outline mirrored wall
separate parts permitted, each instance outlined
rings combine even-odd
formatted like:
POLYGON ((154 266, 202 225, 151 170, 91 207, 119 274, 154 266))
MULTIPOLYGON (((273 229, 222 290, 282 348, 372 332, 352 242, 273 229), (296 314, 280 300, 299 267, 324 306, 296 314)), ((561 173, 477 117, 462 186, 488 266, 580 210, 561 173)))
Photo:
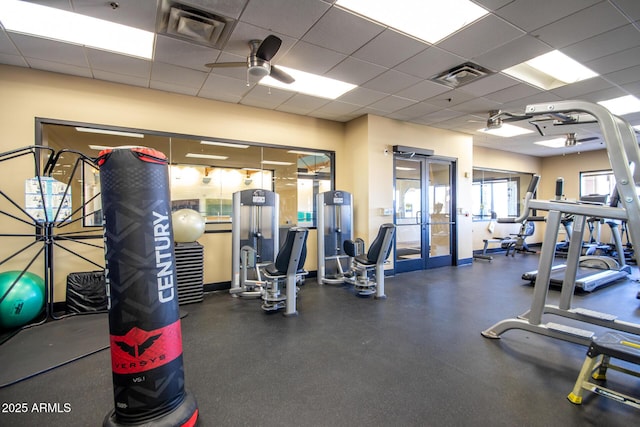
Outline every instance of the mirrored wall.
POLYGON ((532 173, 527 173, 481 168, 474 168, 473 173, 472 196, 472 213, 474 221, 489 221, 493 219, 504 217, 515 217, 519 216, 522 208, 522 201, 526 192, 533 175, 532 173))
POLYGON ((188 208, 198 211, 205 219, 208 231, 227 231, 231 229, 232 213, 232 193, 247 189, 264 189, 277 192, 280 196, 280 226, 294 226, 316 227, 315 194, 333 189, 334 175, 334 153, 329 151, 315 151, 293 147, 269 146, 251 142, 158 133, 158 132, 108 128, 84 124, 55 122, 39 119, 37 127, 41 144, 57 150, 72 150, 60 156, 51 176, 63 182, 68 180, 71 173, 79 174, 71 180, 74 206, 81 206, 84 211, 81 227, 102 226, 102 219, 99 193, 100 189, 99 172, 90 162, 82 162, 80 172, 73 171, 78 152, 95 159, 103 149, 122 146, 142 146, 155 149, 165 154, 169 160, 170 190, 173 210, 188 208))

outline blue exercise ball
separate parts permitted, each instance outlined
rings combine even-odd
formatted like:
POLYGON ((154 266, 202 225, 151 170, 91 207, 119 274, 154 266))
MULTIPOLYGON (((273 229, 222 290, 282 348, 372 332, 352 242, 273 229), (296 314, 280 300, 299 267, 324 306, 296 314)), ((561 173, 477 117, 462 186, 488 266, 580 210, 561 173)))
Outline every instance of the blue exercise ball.
POLYGON ((22 271, 8 271, 0 273, 0 328, 5 329, 10 329, 22 326, 28 323, 34 319, 42 312, 45 302, 44 281, 38 276, 32 273, 26 272, 17 280, 22 271))

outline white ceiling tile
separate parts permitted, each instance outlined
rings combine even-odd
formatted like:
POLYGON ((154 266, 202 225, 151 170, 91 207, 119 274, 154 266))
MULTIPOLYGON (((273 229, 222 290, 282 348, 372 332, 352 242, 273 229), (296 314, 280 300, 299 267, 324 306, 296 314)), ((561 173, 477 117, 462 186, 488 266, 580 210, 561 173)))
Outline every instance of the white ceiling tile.
POLYGON ((622 70, 638 64, 638 58, 640 58, 640 47, 636 47, 599 58, 595 60, 587 62, 584 65, 601 75, 607 74, 613 72, 622 70))
POLYGON ((604 75, 603 77, 608 80, 618 85, 622 85, 632 83, 640 80, 640 65, 632 67, 622 70, 604 75))
POLYGON ((301 40, 345 54, 351 54, 384 30, 384 27, 359 17, 349 12, 336 8, 331 8, 304 36, 301 40))
POLYGON ((534 32, 534 36, 538 36, 541 40, 549 44, 555 48, 559 49, 627 24, 628 22, 618 10, 608 2, 602 2, 596 5, 580 11, 565 18, 543 27, 534 32))
POLYGON ((529 0, 517 0, 499 9, 496 14, 526 31, 531 31, 556 21, 560 19, 599 2, 601 0, 537 0, 533 1, 529 0))
POLYGON ((390 113, 407 107, 415 103, 415 101, 395 96, 388 96, 368 106, 374 109, 382 111, 386 113, 390 113))
POLYGON ((450 53, 433 46, 419 53, 413 57, 393 68, 396 70, 422 78, 429 78, 453 67, 464 63, 465 59, 459 56, 450 53))
POLYGON ((463 86, 460 90, 467 93, 480 97, 490 93, 505 89, 518 84, 520 82, 502 73, 498 73, 491 75, 479 79, 463 86))
POLYGON ((526 84, 520 84, 489 94, 485 95, 485 97, 495 101, 503 103, 533 95, 540 93, 540 90, 526 84))
POLYGON ((455 89, 427 99, 426 102, 431 104, 436 105, 442 108, 449 108, 471 100, 475 97, 467 93, 460 89, 455 89))
POLYGON ((133 76, 148 79, 151 71, 151 62, 143 59, 92 49, 87 49, 86 52, 89 63, 92 69, 123 75, 133 76))
POLYGON ((388 96, 386 93, 379 92, 362 87, 357 87, 338 98, 339 101, 345 102, 356 105, 362 106, 366 106, 370 104, 388 96))
POLYGON ((451 90, 449 87, 427 80, 423 80, 418 83, 403 90, 396 92, 396 95, 409 99, 420 101, 433 97, 451 90))
POLYGON ((339 101, 334 100, 324 105, 313 111, 313 115, 316 116, 316 114, 322 114, 341 115, 348 114, 360 109, 362 107, 351 104, 339 101))
POLYGON ((495 101, 490 100, 486 98, 475 98, 470 100, 451 107, 449 109, 463 113, 470 114, 478 114, 487 113, 492 110, 500 109, 501 104, 495 101))
POLYGON ((404 89, 417 83, 419 79, 413 76, 394 70, 389 70, 365 83, 361 86, 384 93, 389 93, 391 94, 404 89))
POLYGON ((583 63, 605 56, 637 46, 640 35, 640 30, 636 29, 633 25, 629 24, 568 46, 562 49, 562 52, 579 62, 583 63))
POLYGON ((10 65, 24 67, 28 67, 28 65, 26 61, 23 57, 19 55, 15 55, 0 53, 0 64, 10 65))
POLYGON ((636 0, 612 0, 622 11, 624 15, 631 19, 631 20, 636 21, 640 20, 640 3, 636 0))
POLYGON ((197 92, 202 86, 207 77, 207 73, 194 70, 169 64, 159 63, 157 62, 153 64, 151 74, 151 80, 154 82, 160 82, 169 83, 190 88, 195 88, 197 92))
POLYGON ((442 109, 440 110, 423 116, 418 120, 424 123, 429 123, 431 124, 447 120, 460 116, 464 113, 457 112, 452 110, 442 109))
POLYGON ((177 84, 155 80, 151 80, 149 87, 152 89, 159 90, 172 93, 176 93, 185 95, 194 96, 197 94, 198 90, 197 88, 189 87, 177 84))
POLYGON ((4 30, 0 28, 0 53, 14 55, 19 55, 18 51, 11 40, 9 38, 7 34, 4 30))
POLYGON ((525 35, 474 58, 473 61, 489 69, 496 71, 501 71, 512 66, 529 60, 552 50, 548 45, 529 35, 525 35))
POLYGON ((308 114, 332 101, 330 100, 297 93, 277 107, 278 112, 279 111, 301 114, 308 114))
POLYGON ((474 2, 478 4, 486 9, 490 11, 494 11, 514 1, 515 0, 475 0, 474 2))
POLYGON ((351 57, 348 57, 324 74, 327 77, 354 84, 359 85, 381 74, 388 70, 386 68, 351 57))
POLYGON ((524 35, 524 32, 494 15, 490 14, 467 27, 455 33, 438 44, 439 47, 460 56, 467 58, 473 58, 491 50, 496 47, 507 43, 524 35))
POLYGON ((308 43, 302 42, 298 42, 295 46, 288 51, 286 55, 277 62, 277 64, 303 71, 322 75, 323 74, 344 60, 346 56, 337 52, 308 43))
POLYGON ((440 110, 440 107, 435 106, 424 102, 419 102, 421 103, 416 103, 409 106, 393 112, 394 113, 389 114, 389 117, 397 119, 408 120, 426 115, 440 110))
POLYGON ((27 58, 27 61, 30 67, 36 69, 77 76, 90 78, 93 77, 91 71, 88 67, 81 67, 69 64, 65 64, 57 62, 48 61, 37 59, 27 58))
POLYGON ((84 47, 47 39, 18 34, 9 34, 11 38, 22 55, 28 58, 54 62, 63 63, 79 67, 88 67, 85 55, 84 47))
POLYGON ((586 94, 601 90, 611 86, 612 85, 601 77, 596 77, 578 82, 560 87, 550 92, 564 99, 579 99, 586 94))
POLYGON ((272 0, 270 1, 250 1, 244 12, 241 15, 240 20, 263 28, 297 38, 301 38, 320 17, 331 7, 326 3, 316 0, 306 1, 302 2, 298 0, 272 0))
POLYGON ((426 49, 428 45, 415 39, 407 37, 391 29, 386 29, 365 45, 352 54, 353 57, 359 58, 388 68, 392 68, 396 65, 410 58, 416 54, 426 49))
POLYGON ((207 71, 210 69, 204 66, 205 63, 214 62, 219 55, 220 51, 166 36, 158 35, 156 41, 156 45, 154 55, 154 60, 161 62, 202 71, 207 71))
POLYGON ((293 96, 294 92, 287 91, 260 85, 254 85, 249 92, 245 94, 240 103, 244 105, 248 105, 263 108, 269 108, 274 109, 293 96))
POLYGON ((111 7, 109 1, 99 0, 83 0, 81 1, 72 1, 74 11, 80 14, 89 16, 149 31, 154 31, 156 26, 157 0, 118 1, 118 8, 111 7))
POLYGON ((610 87, 605 89, 586 94, 581 96, 580 99, 590 102, 594 102, 596 103, 602 101, 616 98, 621 97, 627 95, 626 91, 620 88, 614 87, 610 87))
POLYGON ((247 87, 245 81, 232 78, 220 75, 210 74, 205 81, 202 87, 198 93, 198 96, 206 98, 220 100, 220 101, 237 103, 241 100, 245 93, 249 91, 251 87, 247 87))
POLYGON ((134 86, 141 87, 149 87, 149 78, 140 77, 112 72, 93 69, 93 74, 94 78, 101 80, 134 86))

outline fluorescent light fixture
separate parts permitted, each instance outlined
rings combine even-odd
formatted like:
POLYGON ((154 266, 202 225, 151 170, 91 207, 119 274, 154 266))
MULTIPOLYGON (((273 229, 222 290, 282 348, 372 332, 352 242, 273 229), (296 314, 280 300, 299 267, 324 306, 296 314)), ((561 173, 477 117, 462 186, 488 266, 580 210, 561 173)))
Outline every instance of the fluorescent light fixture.
POLYGON ((401 171, 414 171, 418 169, 414 168, 404 167, 398 166, 394 169, 401 171))
POLYGON ((337 0, 336 5, 422 40, 434 44, 488 13, 485 9, 468 0, 405 0, 393 3, 393 8, 388 0, 337 0))
POLYGON ((485 128, 477 130, 480 132, 487 133, 492 135, 504 137, 510 137, 527 134, 529 133, 533 133, 533 131, 516 126, 508 124, 503 124, 500 128, 491 129, 485 128))
POLYGON ((116 148, 111 146, 95 145, 89 145, 89 148, 93 150, 100 151, 110 149, 116 148))
POLYGON ((281 66, 277 67, 281 69, 293 77, 295 81, 289 84, 281 82, 267 75, 259 81, 259 84, 267 86, 305 94, 317 97, 329 99, 335 99, 356 87, 356 85, 325 77, 281 66))
POLYGON ((623 115, 631 113, 640 111, 640 100, 636 97, 632 95, 624 96, 599 102, 597 103, 608 109, 612 114, 617 115, 623 115))
POLYGON ((76 131, 88 133, 92 133, 109 135, 129 137, 140 138, 144 138, 144 134, 138 133, 119 131, 108 130, 92 128, 75 127, 76 131))
POLYGON ((278 161, 266 160, 262 160, 261 162, 262 164, 275 165, 281 165, 285 166, 292 165, 294 164, 290 162, 278 161))
POLYGON ((307 151, 299 150, 288 150, 287 153, 304 155, 313 156, 326 156, 326 153, 318 152, 307 151))
MULTIPOLYGON (((535 144, 551 148, 562 148, 566 146, 566 138, 553 138, 555 139, 540 141, 534 142, 534 145, 535 144)), ((579 144, 581 143, 576 143, 579 144)))
POLYGON ((316 172, 296 172, 296 175, 301 176, 316 176, 319 174, 316 172))
POLYGON ((213 155, 207 154, 192 153, 188 153, 184 156, 190 158, 192 158, 212 159, 213 160, 224 160, 228 159, 228 156, 213 155))
POLYGON ((554 89, 569 84, 588 79, 599 75, 558 50, 554 50, 522 63, 506 69, 502 71, 504 73, 546 90, 554 89))
POLYGON ((203 140, 199 142, 204 145, 209 145, 227 147, 231 148, 244 149, 249 148, 249 145, 244 144, 226 143, 227 142, 210 141, 203 140))
POLYGON ((8 0, 2 0, 0 7, 0 21, 5 30, 89 47, 147 59, 151 59, 153 55, 154 33, 131 27, 71 12, 24 1, 8 0))

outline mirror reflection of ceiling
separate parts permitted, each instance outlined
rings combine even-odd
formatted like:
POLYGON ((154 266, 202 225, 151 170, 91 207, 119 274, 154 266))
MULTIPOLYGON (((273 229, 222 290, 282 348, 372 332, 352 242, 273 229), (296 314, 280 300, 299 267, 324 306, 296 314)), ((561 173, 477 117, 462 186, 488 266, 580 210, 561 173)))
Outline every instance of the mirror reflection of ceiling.
POLYGON ((220 140, 225 143, 235 143, 237 147, 200 144, 200 140, 170 136, 150 134, 144 134, 142 138, 107 134, 80 132, 74 126, 51 124, 44 124, 42 128, 43 138, 43 143, 55 149, 66 149, 75 150, 91 157, 97 157, 100 151, 89 146, 111 147, 137 145, 152 148, 164 153, 172 164, 185 164, 235 168, 246 168, 280 170, 295 174, 300 171, 312 174, 323 173, 330 173, 331 160, 328 154, 302 149, 297 150, 277 147, 267 147, 232 141, 220 140), (202 155, 226 157, 218 159, 191 157, 187 157, 189 153, 197 155, 202 155), (282 162, 287 164, 263 164, 263 161, 273 161, 282 162))

